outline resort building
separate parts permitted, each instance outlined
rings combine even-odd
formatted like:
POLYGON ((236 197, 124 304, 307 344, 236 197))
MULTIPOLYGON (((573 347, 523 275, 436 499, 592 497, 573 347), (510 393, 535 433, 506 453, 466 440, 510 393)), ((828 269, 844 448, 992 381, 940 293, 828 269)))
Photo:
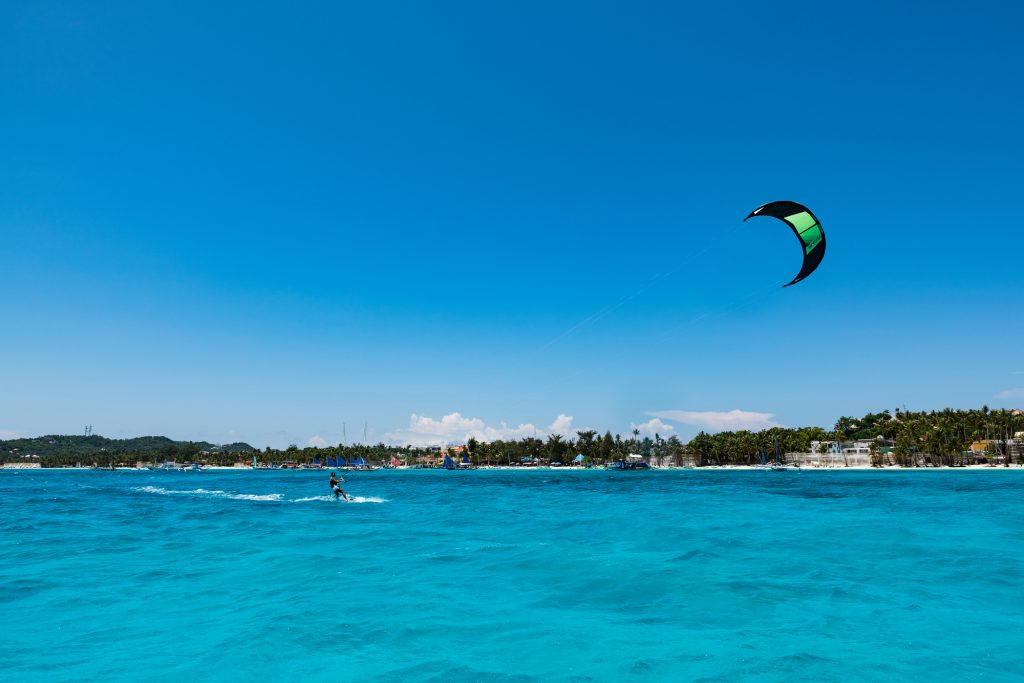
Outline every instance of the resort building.
POLYGON ((864 449, 850 449, 848 452, 840 447, 832 449, 827 449, 823 452, 810 452, 806 453, 796 452, 787 452, 784 457, 785 464, 816 467, 864 467, 872 465, 870 452, 864 449))
POLYGON ((861 439, 850 442, 824 441, 810 441, 810 452, 818 454, 831 455, 862 456, 871 454, 872 445, 877 445, 879 452, 883 452, 895 444, 892 440, 879 437, 875 439, 861 439))
POLYGON ((1024 432, 1018 432, 1013 439, 1008 439, 1008 451, 1012 458, 1019 462, 1024 458, 1024 432))

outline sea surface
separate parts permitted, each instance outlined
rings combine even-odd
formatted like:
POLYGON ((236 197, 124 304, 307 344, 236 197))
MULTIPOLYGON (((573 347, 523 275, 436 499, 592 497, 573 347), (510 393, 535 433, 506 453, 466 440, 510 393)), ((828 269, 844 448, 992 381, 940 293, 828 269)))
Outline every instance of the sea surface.
POLYGON ((346 476, 352 504, 331 498, 327 471, 111 472, 77 471, 0 471, 0 679, 7 681, 746 681, 1024 681, 1024 471, 521 471, 381 471, 346 476))

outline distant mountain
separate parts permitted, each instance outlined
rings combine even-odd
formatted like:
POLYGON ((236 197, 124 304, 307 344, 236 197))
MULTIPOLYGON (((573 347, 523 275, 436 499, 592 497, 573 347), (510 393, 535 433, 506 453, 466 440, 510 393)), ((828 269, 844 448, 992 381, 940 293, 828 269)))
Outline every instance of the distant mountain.
POLYGON ((39 437, 4 440, 0 440, 0 455, 13 455, 23 457, 36 454, 42 458, 58 456, 78 456, 82 457, 128 453, 136 454, 159 453, 175 454, 198 453, 205 451, 212 453, 232 453, 255 450, 250 444, 239 442, 223 445, 217 445, 207 442, 175 441, 163 436, 148 436, 125 439, 111 439, 96 435, 87 436, 77 435, 48 435, 39 437))

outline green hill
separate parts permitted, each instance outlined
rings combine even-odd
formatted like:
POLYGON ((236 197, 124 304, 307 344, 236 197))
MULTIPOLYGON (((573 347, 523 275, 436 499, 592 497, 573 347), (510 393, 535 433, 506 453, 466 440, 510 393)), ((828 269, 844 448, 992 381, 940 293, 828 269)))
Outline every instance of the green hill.
POLYGON ((35 456, 44 461, 58 461, 63 463, 123 460, 135 458, 150 460, 192 459, 203 453, 209 454, 212 459, 234 459, 234 454, 256 450, 251 445, 239 442, 223 445, 218 445, 203 441, 175 441, 163 436, 148 436, 125 439, 111 439, 96 435, 48 435, 40 437, 0 440, 0 459, 14 459, 35 456))

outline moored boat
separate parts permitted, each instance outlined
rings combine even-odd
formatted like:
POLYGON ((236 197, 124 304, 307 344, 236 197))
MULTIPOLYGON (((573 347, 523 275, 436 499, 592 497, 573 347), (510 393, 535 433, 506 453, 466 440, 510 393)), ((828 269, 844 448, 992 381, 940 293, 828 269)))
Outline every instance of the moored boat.
POLYGON ((629 454, 625 460, 620 459, 608 465, 606 469, 627 471, 644 470, 652 470, 651 465, 644 461, 641 455, 637 454, 629 454))

